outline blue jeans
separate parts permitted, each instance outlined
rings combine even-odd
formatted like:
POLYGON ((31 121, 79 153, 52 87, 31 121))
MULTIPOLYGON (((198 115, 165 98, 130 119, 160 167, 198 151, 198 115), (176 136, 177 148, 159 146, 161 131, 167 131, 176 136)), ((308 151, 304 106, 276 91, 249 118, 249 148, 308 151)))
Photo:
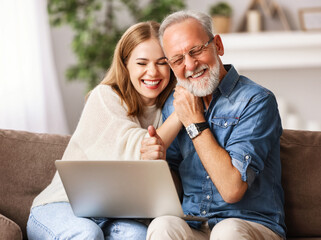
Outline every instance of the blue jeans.
POLYGON ((60 240, 66 239, 81 240, 89 239, 90 240, 113 240, 130 239, 135 240, 146 239, 147 227, 145 224, 134 220, 126 219, 91 218, 93 219, 77 217, 73 214, 70 204, 66 202, 60 202, 58 203, 52 203, 42 206, 34 207, 31 211, 27 225, 27 234, 29 240, 45 240, 49 239, 60 240))

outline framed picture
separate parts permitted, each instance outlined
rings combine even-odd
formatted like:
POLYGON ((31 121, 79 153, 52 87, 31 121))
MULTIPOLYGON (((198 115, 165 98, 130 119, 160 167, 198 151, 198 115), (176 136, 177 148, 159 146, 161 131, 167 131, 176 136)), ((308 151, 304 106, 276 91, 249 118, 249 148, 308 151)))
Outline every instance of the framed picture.
POLYGON ((318 8, 305 8, 299 9, 299 18, 301 29, 305 31, 321 31, 321 7, 316 7, 318 8))

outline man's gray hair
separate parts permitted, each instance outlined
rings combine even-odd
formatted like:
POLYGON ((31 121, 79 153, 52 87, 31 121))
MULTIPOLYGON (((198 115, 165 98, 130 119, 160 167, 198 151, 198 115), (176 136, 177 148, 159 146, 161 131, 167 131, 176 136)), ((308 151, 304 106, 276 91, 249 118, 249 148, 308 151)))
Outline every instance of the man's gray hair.
POLYGON ((159 31, 159 39, 162 47, 163 45, 163 40, 162 42, 163 35, 166 29, 172 25, 178 23, 182 22, 188 19, 192 18, 198 21, 202 26, 207 34, 210 38, 214 36, 214 30, 212 24, 212 20, 210 16, 204 13, 190 10, 183 10, 181 11, 175 12, 167 16, 162 22, 159 31))

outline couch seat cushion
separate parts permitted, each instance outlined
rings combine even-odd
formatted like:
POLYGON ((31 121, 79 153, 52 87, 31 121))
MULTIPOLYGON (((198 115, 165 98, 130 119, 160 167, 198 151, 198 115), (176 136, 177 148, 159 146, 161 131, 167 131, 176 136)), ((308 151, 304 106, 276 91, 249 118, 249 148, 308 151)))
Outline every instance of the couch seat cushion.
POLYGON ((0 215, 0 239, 3 240, 21 240, 22 238, 22 232, 19 226, 14 222, 1 214, 0 215))
POLYGON ((285 194, 285 219, 288 230, 287 236, 288 238, 293 237, 316 237, 321 238, 321 184, 321 180, 320 176, 321 172, 321 132, 284 130, 281 140, 282 181, 283 187, 285 194))
POLYGON ((0 200, 0 212, 4 215, 12 220, 20 226, 24 237, 26 237, 26 225, 31 205, 33 200, 51 181, 56 170, 53 162, 57 159, 61 159, 70 137, 66 136, 50 134, 25 132, 26 131, 0 130, 0 200))

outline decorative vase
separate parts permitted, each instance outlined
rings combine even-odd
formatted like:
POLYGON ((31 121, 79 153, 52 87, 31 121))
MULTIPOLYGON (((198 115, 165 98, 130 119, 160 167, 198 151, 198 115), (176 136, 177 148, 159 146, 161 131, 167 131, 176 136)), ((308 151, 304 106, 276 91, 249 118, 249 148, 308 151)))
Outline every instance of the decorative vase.
POLYGON ((246 27, 248 32, 260 32, 262 29, 262 19, 261 13, 257 10, 249 10, 246 15, 247 23, 246 27))
POLYGON ((216 15, 212 16, 214 32, 219 34, 223 33, 227 33, 230 32, 231 18, 231 17, 219 15, 216 15))

